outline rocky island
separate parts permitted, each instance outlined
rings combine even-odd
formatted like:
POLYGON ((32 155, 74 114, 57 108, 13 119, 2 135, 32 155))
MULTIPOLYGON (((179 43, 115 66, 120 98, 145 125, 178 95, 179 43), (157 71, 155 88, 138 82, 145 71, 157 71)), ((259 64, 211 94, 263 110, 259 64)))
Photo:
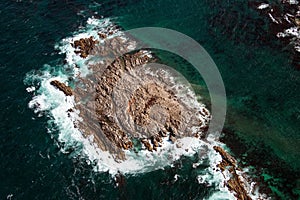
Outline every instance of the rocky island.
MULTIPOLYGON (((64 83, 55 80, 50 83, 67 96, 73 96, 76 102, 75 109, 80 111, 80 119, 73 124, 80 129, 85 137, 92 137, 95 144, 103 151, 108 151, 117 162, 121 162, 127 158, 125 152, 141 145, 143 151, 155 152, 164 146, 164 141, 174 144, 179 139, 185 137, 192 137, 196 140, 205 139, 211 115, 204 105, 198 102, 195 95, 190 93, 190 89, 175 80, 171 71, 150 64, 156 62, 157 58, 151 52, 144 50, 130 51, 136 42, 132 38, 120 37, 109 37, 118 31, 118 26, 112 26, 106 31, 98 32, 99 39, 88 37, 73 41, 74 52, 82 58, 88 65, 91 73, 84 77, 79 77, 73 89, 64 83)), ((250 199, 245 184, 242 180, 237 163, 234 158, 219 146, 214 146, 214 150, 220 154, 223 161, 216 166, 226 178, 225 186, 239 199, 250 199)))

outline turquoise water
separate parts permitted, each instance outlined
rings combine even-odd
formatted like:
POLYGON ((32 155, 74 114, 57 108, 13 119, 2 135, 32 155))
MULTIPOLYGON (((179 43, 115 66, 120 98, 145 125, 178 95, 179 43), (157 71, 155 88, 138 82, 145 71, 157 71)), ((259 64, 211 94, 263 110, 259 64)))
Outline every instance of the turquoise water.
MULTIPOLYGON (((145 1, 102 1, 98 3, 91 1, 75 1, 1 2, 1 44, 0 48, 1 88, 1 137, 0 150, 1 154, 0 199, 6 199, 8 195, 13 195, 12 199, 105 199, 203 199, 216 189, 196 183, 197 170, 191 168, 192 159, 183 158, 175 166, 141 175, 126 177, 126 184, 122 187, 116 188, 114 181, 108 173, 96 173, 79 158, 73 158, 72 153, 66 154, 61 153, 55 134, 47 133, 47 117, 38 117, 27 106, 32 97, 26 91, 23 81, 26 74, 31 70, 38 70, 45 64, 62 66, 64 57, 54 50, 54 45, 84 24, 88 17, 100 15, 111 18, 125 29, 149 26, 165 27, 179 31, 197 40, 209 53, 219 68, 225 84, 228 100, 228 109, 223 140, 244 166, 253 166, 252 175, 256 177, 266 191, 275 199, 297 199, 300 189, 299 156, 300 148, 299 115, 300 83, 299 72, 291 64, 290 51, 269 34, 268 27, 269 21, 248 6, 247 2, 241 1, 145 1), (174 182, 174 174, 178 174, 181 178, 174 182)), ((198 76, 189 76, 192 72, 186 71, 187 76, 192 83, 205 86, 198 76)), ((169 64, 176 59, 169 55, 162 55, 169 64)), ((188 66, 185 62, 179 59, 176 65, 188 66)))

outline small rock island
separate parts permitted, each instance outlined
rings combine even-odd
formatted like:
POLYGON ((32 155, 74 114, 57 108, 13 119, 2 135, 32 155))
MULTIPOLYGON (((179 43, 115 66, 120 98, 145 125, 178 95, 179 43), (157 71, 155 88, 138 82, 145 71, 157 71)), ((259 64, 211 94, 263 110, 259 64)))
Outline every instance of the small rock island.
MULTIPOLYGON (((75 41, 71 44, 75 49, 75 53, 85 60, 89 60, 90 55, 99 59, 101 61, 89 63, 89 69, 92 73, 84 77, 79 77, 75 87, 73 89, 65 84, 56 80, 52 81, 51 85, 61 91, 67 96, 74 96, 75 102, 81 102, 76 104, 76 109, 80 111, 81 120, 74 125, 81 130, 86 137, 92 136, 95 144, 104 151, 108 151, 118 162, 126 159, 124 151, 132 149, 137 144, 143 145, 144 150, 152 152, 163 146, 163 140, 166 139, 171 143, 175 143, 177 139, 184 137, 194 137, 199 140, 205 138, 207 133, 209 122, 211 118, 210 113, 203 104, 197 104, 200 108, 190 103, 196 101, 195 97, 184 93, 180 87, 176 87, 176 83, 159 69, 151 69, 151 67, 144 67, 148 64, 156 62, 157 58, 150 51, 142 50, 129 52, 129 48, 136 42, 131 39, 119 37, 110 37, 116 31, 117 27, 112 27, 106 32, 99 32, 99 41, 92 37, 84 38, 75 41)), ((228 189, 233 192, 236 198, 248 200, 251 199, 247 193, 245 185, 237 171, 240 171, 234 158, 230 155, 222 148, 218 146, 214 146, 214 150, 220 154, 222 158, 222 162, 216 165, 224 176, 229 172, 230 176, 225 184, 228 189)))

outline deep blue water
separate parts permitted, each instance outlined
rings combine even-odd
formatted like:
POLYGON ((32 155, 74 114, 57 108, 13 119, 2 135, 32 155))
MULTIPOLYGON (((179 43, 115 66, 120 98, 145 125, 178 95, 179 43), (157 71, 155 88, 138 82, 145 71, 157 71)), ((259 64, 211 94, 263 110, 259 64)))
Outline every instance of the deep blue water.
MULTIPOLYGON (((224 81, 228 98, 228 111, 224 141, 231 149, 234 155, 246 166, 254 166, 253 174, 274 199, 298 199, 300 187, 299 158, 300 146, 299 117, 300 83, 299 72, 291 64, 290 52, 269 34, 268 27, 269 21, 248 6, 247 2, 241 1, 130 1, 98 1, 52 1, 19 2, 5 1, 0 3, 1 30, 0 63, 1 98, 0 149, 0 199, 6 199, 9 194, 13 195, 12 199, 158 199, 201 199, 213 190, 202 188, 195 180, 196 174, 190 167, 191 160, 178 161, 178 167, 160 170, 143 175, 127 177, 125 187, 116 188, 114 182, 107 173, 97 173, 78 158, 73 158, 61 152, 54 137, 47 133, 47 117, 38 118, 27 106, 32 97, 25 91, 24 77, 30 70, 38 70, 46 63, 55 65, 63 64, 63 55, 58 55, 53 46, 62 39, 72 34, 79 26, 84 25, 88 17, 100 15, 113 18, 125 29, 147 26, 167 27, 189 35, 199 42, 210 54, 218 66, 224 81), (171 181, 176 173, 184 177, 175 183, 171 181)), ((190 81, 195 81, 196 77, 192 77, 190 81)))

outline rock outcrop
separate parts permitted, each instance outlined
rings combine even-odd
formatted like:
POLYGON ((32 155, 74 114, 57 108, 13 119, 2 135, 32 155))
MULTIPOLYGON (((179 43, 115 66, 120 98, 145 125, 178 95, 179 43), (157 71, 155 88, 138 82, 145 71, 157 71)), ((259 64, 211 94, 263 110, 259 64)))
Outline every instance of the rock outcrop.
POLYGON ((144 85, 137 89, 129 101, 129 113, 133 118, 135 123, 141 126, 149 125, 151 120, 150 115, 150 110, 154 105, 158 105, 156 112, 160 112, 160 110, 165 110, 167 113, 164 125, 170 132, 176 132, 179 126, 181 118, 181 109, 180 105, 173 92, 165 90, 162 86, 155 83, 151 83, 144 85))
POLYGON ((153 148, 149 141, 146 139, 142 139, 141 142, 143 143, 147 150, 152 152, 153 150, 153 148))
MULTIPOLYGON (((69 96, 73 94, 77 103, 75 108, 79 110, 79 116, 82 120, 76 124, 83 132, 85 136, 92 136, 93 140, 101 150, 108 151, 117 162, 126 159, 124 151, 131 149, 136 142, 140 142, 144 149, 152 152, 160 149, 163 145, 163 139, 168 137, 169 141, 176 144, 177 148, 181 148, 180 144, 176 143, 177 139, 194 136, 196 140, 205 137, 208 129, 208 124, 211 118, 209 111, 201 104, 195 104, 196 97, 181 89, 168 74, 154 67, 144 67, 148 64, 156 61, 155 56, 148 51, 140 50, 129 53, 136 42, 129 38, 108 37, 118 30, 115 26, 111 26, 110 28, 98 34, 102 44, 92 38, 85 38, 75 41, 73 45, 83 59, 90 55, 100 58, 106 58, 98 62, 89 63, 89 68, 93 73, 85 78, 79 78, 73 93, 70 87, 58 81, 53 81, 50 83, 69 96)), ((217 166, 223 174, 228 171, 231 176, 227 180, 226 185, 235 195, 238 199, 251 200, 237 172, 238 168, 235 159, 226 152, 220 147, 215 146, 214 149, 222 156, 223 160, 217 166)), ((118 175, 115 181, 120 185, 125 185, 124 177, 118 175)))
POLYGON ((124 149, 128 149, 132 148, 132 142, 123 129, 121 129, 112 116, 114 116, 114 111, 111 103, 112 101, 112 94, 114 87, 121 77, 121 74, 134 68, 135 67, 139 66, 148 62, 149 58, 148 56, 144 56, 140 51, 130 56, 128 55, 118 58, 109 66, 107 68, 100 78, 98 82, 98 86, 96 88, 96 94, 97 92, 96 101, 96 111, 101 128, 106 136, 115 144, 119 147, 124 149))
POLYGON ((90 38, 82 38, 79 40, 74 41, 73 47, 76 49, 78 49, 74 51, 76 52, 75 53, 81 54, 79 55, 83 58, 86 58, 94 48, 98 41, 93 39, 92 35, 90 38))
POLYGON ((211 117, 209 111, 205 108, 203 104, 195 104, 196 97, 187 92, 187 87, 178 88, 173 77, 169 75, 158 67, 150 67, 149 64, 157 61, 156 57, 148 51, 144 50, 130 52, 137 42, 130 37, 109 37, 119 29, 115 26, 111 26, 106 30, 102 30, 98 33, 101 43, 91 38, 85 38, 75 41, 73 45, 76 49, 79 49, 80 56, 85 59, 88 54, 95 58, 90 65, 87 59, 88 68, 93 72, 88 78, 80 78, 78 81, 74 91, 75 101, 80 103, 76 104, 76 109, 80 110, 80 116, 83 120, 78 123, 79 128, 83 131, 86 136, 92 135, 99 148, 116 156, 116 160, 125 160, 125 155, 124 151, 133 148, 133 141, 139 141, 146 150, 154 151, 163 145, 163 138, 168 137, 170 142, 175 143, 178 138, 189 136, 205 136, 209 122, 211 117), (95 62, 98 58, 102 58, 100 62, 95 62))
POLYGON ((221 171, 226 178, 227 178, 226 183, 226 185, 230 191, 234 193, 235 197, 240 200, 251 200, 251 198, 247 193, 245 186, 241 179, 240 175, 237 174, 238 169, 236 161, 233 157, 222 148, 218 146, 213 146, 214 150, 218 152, 222 157, 222 162, 217 165, 217 166, 221 171), (229 178, 226 174, 226 172, 228 173, 229 171, 229 178))
POLYGON ((133 80, 128 80, 123 83, 125 74, 130 74, 128 77, 137 76, 137 70, 147 63, 153 61, 153 57, 148 55, 143 51, 139 51, 132 54, 126 54, 112 62, 97 79, 98 83, 96 90, 96 114, 101 128, 106 137, 119 148, 128 149, 132 148, 133 144, 131 138, 147 138, 147 140, 140 139, 147 150, 154 151, 161 146, 162 138, 169 136, 169 140, 173 143, 179 138, 186 136, 194 136, 200 134, 204 134, 203 130, 207 130, 208 121, 200 121, 207 118, 208 119, 210 115, 207 110, 203 108, 197 111, 198 108, 194 108, 184 102, 177 96, 176 92, 168 89, 168 84, 160 81, 156 81, 155 78, 148 74, 141 78, 146 83, 129 86, 133 80), (193 133, 195 127, 198 127, 197 134, 193 133), (121 110, 122 112, 116 113, 116 110, 121 110), (114 107, 118 104, 118 108, 114 107), (137 87, 136 89, 131 87, 137 87), (202 113, 199 115, 196 113, 202 113))
POLYGON ((68 86, 63 83, 62 83, 57 80, 54 80, 49 83, 61 91, 67 96, 72 96, 73 94, 71 87, 68 86))

